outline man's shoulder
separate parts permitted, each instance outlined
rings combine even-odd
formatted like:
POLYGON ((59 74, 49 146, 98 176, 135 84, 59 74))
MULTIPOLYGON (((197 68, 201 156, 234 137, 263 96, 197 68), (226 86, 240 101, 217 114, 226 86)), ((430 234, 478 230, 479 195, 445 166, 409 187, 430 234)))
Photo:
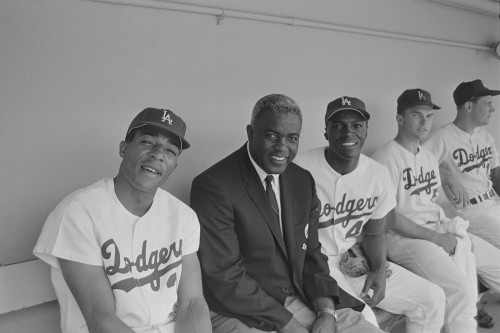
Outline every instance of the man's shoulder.
POLYGON ((435 129, 431 132, 427 141, 430 141, 451 136, 456 135, 459 133, 458 128, 453 122, 449 122, 435 129))
POLYGON ((112 179, 106 178, 98 181, 84 188, 75 191, 68 195, 60 202, 56 208, 67 207, 69 204, 77 202, 83 205, 98 205, 103 203, 103 197, 109 197, 109 182, 112 182, 112 179))
POLYGON ((419 154, 426 158, 437 162, 438 161, 437 158, 429 148, 430 147, 420 145, 419 148, 419 154))
POLYGON ((191 207, 171 193, 161 188, 159 188, 156 193, 155 200, 157 200, 160 207, 166 212, 174 214, 178 213, 195 214, 191 207))
POLYGON ((310 172, 301 166, 293 162, 287 166, 287 167, 284 173, 284 175, 291 178, 292 179, 301 180, 301 181, 305 180, 312 179, 312 176, 310 172))
POLYGON ((371 158, 376 161, 380 162, 386 159, 390 156, 392 156, 397 149, 397 145, 395 147, 396 141, 393 139, 385 143, 376 150, 373 154, 371 158))
POLYGON ((479 126, 476 130, 477 135, 478 135, 482 137, 486 140, 489 141, 494 141, 493 135, 485 128, 482 125, 480 128, 479 126))
POLYGON ((203 171, 197 176, 195 177, 195 181, 200 179, 209 178, 213 179, 221 176, 225 176, 221 179, 227 178, 235 174, 238 169, 239 161, 244 157, 242 147, 223 158, 203 171))
POLYGON ((298 154, 294 161, 295 164, 306 170, 315 177, 315 181, 319 181, 323 178, 322 175, 330 168, 326 161, 324 153, 326 147, 322 146, 306 150, 305 152, 298 154))
POLYGON ((387 168, 382 164, 373 158, 368 156, 364 154, 360 154, 360 160, 359 158, 358 168, 366 170, 367 169, 376 171, 383 172, 387 171, 387 168))
POLYGON ((381 163, 361 153, 357 168, 353 174, 355 178, 357 183, 366 182, 366 184, 384 184, 388 181, 389 177, 389 171, 387 167, 381 163))

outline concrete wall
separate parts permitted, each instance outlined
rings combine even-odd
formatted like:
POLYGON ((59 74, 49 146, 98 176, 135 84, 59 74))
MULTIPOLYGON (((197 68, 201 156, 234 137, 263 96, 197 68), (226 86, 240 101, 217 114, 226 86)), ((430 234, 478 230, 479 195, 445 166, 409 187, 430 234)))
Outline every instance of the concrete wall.
MULTIPOLYGON (((183 117, 188 125, 187 138, 193 146, 181 155, 178 167, 165 187, 187 203, 192 177, 244 143, 246 139, 245 130, 254 102, 268 93, 284 93, 294 98, 303 109, 304 119, 300 150, 327 143, 323 138, 323 117, 327 102, 342 95, 356 96, 364 100, 372 116, 365 151, 369 154, 396 134, 395 112, 396 98, 404 89, 420 87, 430 91, 436 104, 444 109, 437 113, 436 125, 451 121, 456 113, 451 94, 458 82, 480 78, 491 88, 500 88, 500 63, 490 53, 464 48, 229 18, 224 18, 219 26, 214 16, 76 0, 5 0, 0 2, 0 266, 32 259, 31 251, 46 217, 64 196, 103 177, 115 177, 119 163, 118 146, 132 117, 146 106, 170 108, 183 117)), ((191 1, 185 3, 289 17, 480 45, 489 45, 500 39, 498 19, 421 0, 350 0, 305 2, 300 0, 252 1, 237 0, 191 1)), ((495 115, 489 127, 500 143, 499 116, 495 115)))

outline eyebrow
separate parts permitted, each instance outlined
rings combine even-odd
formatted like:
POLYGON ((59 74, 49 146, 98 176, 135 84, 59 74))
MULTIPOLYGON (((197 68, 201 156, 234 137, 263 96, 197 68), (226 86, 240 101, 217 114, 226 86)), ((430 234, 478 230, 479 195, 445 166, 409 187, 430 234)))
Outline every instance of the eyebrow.
POLYGON ((163 134, 159 132, 151 131, 144 132, 140 133, 140 136, 150 136, 155 138, 163 136, 164 137, 167 139, 167 143, 172 145, 176 147, 180 150, 182 150, 181 147, 181 143, 180 138, 173 135, 172 136, 168 136, 163 134))

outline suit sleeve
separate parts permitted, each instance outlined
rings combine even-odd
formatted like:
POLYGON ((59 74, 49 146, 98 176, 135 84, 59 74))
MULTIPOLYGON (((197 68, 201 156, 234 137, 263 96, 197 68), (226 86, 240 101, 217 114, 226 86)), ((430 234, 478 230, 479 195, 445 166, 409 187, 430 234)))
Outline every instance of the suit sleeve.
POLYGON ((303 277, 304 283, 304 289, 306 296, 311 304, 316 298, 329 296, 334 298, 335 303, 338 303, 339 289, 335 280, 330 276, 327 261, 327 257, 321 251, 321 245, 319 241, 318 231, 319 219, 319 201, 313 188, 313 198, 312 198, 309 216, 309 226, 306 256, 304 263, 303 277))
POLYGON ((224 188, 210 177, 202 175, 194 179, 191 191, 191 206, 197 212, 201 226, 200 249, 198 253, 202 270, 204 290, 209 306, 213 311, 232 318, 237 318, 249 326, 268 331, 276 330, 286 324, 292 318, 292 314, 274 298, 268 295, 252 277, 247 274, 240 255, 238 238, 235 228, 235 213, 230 201, 231 195, 224 192, 224 188))

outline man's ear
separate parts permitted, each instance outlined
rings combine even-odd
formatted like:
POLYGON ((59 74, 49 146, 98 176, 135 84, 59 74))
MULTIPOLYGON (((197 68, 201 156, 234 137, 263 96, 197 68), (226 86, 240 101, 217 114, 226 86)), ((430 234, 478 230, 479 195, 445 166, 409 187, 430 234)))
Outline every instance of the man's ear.
POLYGON ((246 128, 247 132, 247 137, 249 142, 252 141, 254 133, 254 129, 253 129, 252 125, 248 124, 246 128))
POLYGON ((402 126, 403 122, 403 116, 400 114, 396 114, 396 119, 398 126, 402 126))
POLYGON ((325 129, 324 136, 327 141, 328 141, 328 135, 326 129, 325 127, 325 129))
POLYGON ((119 153, 120 157, 124 158, 123 157, 125 156, 126 150, 128 146, 128 143, 124 141, 121 141, 119 145, 119 153))

